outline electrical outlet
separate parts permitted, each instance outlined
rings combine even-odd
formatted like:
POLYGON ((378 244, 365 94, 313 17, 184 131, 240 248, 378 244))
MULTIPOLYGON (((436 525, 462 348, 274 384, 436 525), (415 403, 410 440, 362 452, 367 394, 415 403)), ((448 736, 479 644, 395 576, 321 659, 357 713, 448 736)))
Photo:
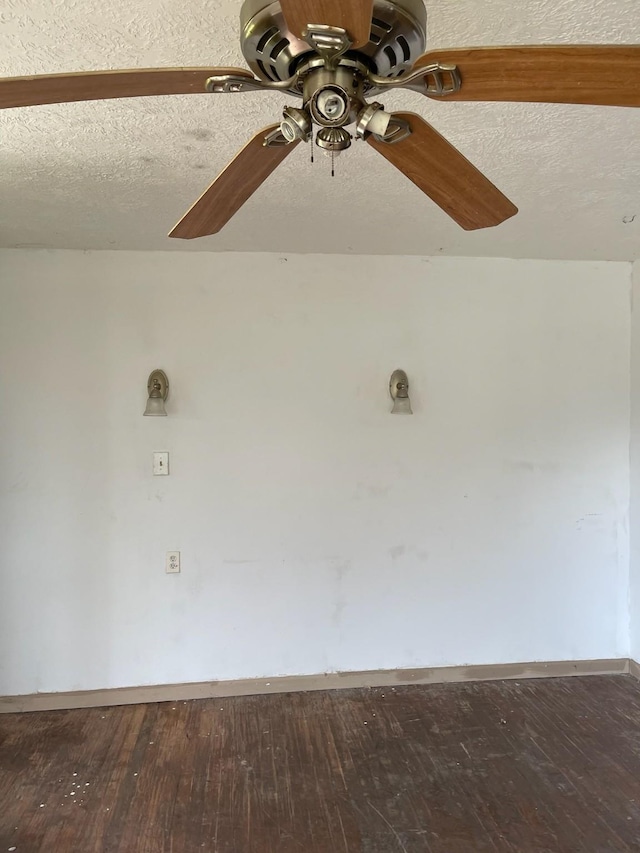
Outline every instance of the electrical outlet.
POLYGON ((166 573, 180 573, 180 551, 170 551, 166 553, 166 560, 165 569, 166 573))
POLYGON ((169 475, 169 452, 153 452, 153 472, 154 476, 169 475))

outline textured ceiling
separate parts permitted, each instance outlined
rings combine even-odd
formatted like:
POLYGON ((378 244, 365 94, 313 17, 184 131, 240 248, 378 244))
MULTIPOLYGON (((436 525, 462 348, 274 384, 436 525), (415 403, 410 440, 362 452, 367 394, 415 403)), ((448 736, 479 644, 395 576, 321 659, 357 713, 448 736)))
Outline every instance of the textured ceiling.
MULTIPOLYGON (((519 215, 496 229, 464 233, 370 147, 357 143, 336 162, 336 177, 331 179, 329 160, 319 155, 311 166, 308 145, 299 147, 219 235, 194 241, 169 240, 165 234, 251 134, 278 118, 287 98, 271 93, 161 97, 13 109, 0 112, 0 246, 129 249, 249 250, 287 252, 395 253, 621 260, 640 258, 640 110, 580 106, 435 103, 415 94, 395 92, 384 97, 387 108, 419 110, 520 207, 519 215)), ((6 76, 91 69, 162 66, 244 65, 238 42, 239 1, 200 0, 4 0, 0 6, 0 73, 6 76)), ((542 43, 640 43, 639 0, 435 0, 428 5, 429 47, 542 43)))

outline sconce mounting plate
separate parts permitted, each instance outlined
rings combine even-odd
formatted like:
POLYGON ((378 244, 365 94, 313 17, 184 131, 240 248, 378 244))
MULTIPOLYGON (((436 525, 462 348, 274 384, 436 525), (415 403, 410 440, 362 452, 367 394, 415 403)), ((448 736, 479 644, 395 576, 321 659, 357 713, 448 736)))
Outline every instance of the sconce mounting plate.
POLYGON ((160 393, 164 401, 166 401, 169 393, 169 384, 167 376, 164 371, 160 369, 156 369, 150 374, 147 385, 149 396, 157 383, 160 387, 160 393))
POLYGON ((390 396, 393 401, 393 407, 391 411, 392 414, 413 414, 409 397, 409 383, 407 375, 404 370, 397 369, 392 374, 390 378, 389 387, 390 396))

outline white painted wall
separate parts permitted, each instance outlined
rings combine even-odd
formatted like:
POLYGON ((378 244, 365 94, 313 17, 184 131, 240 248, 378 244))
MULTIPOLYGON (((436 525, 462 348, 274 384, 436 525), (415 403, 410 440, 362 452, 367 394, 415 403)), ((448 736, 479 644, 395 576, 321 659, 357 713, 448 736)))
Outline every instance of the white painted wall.
POLYGON ((5 251, 0 254, 0 482, 0 693, 8 694, 356 669, 620 656, 629 654, 628 580, 630 266, 625 264, 371 257, 5 251), (167 370, 172 386, 168 419, 142 418, 147 375, 154 366, 167 370), (390 417, 387 382, 396 366, 408 370, 415 416, 390 417), (171 477, 151 477, 152 450, 171 451, 171 477), (164 575, 164 552, 181 550, 183 574, 164 575))
POLYGON ((630 462, 630 646, 630 656, 640 663, 640 262, 636 262, 633 267, 631 326, 631 425, 630 462))

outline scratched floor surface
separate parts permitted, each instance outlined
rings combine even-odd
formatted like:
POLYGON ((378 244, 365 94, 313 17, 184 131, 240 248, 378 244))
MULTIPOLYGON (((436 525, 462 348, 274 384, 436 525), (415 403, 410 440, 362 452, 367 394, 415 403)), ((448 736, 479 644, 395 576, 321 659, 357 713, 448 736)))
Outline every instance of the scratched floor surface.
POLYGON ((481 851, 528 853, 614 853, 640 850, 640 684, 628 677, 618 676, 280 695, 0 716, 0 852, 105 853, 338 853, 475 853, 481 851))

